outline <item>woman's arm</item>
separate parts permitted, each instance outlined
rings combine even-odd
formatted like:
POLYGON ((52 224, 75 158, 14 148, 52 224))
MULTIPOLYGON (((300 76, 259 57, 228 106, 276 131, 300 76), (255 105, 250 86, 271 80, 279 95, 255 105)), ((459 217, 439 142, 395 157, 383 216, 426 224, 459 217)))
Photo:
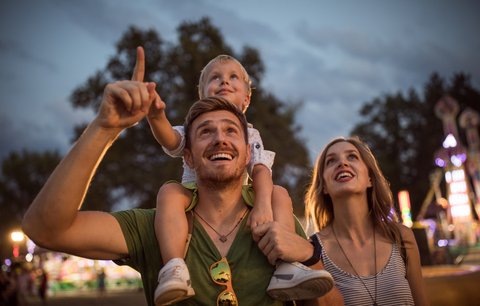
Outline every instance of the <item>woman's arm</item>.
MULTIPOLYGON (((343 297, 337 287, 333 285, 333 287, 328 293, 321 297, 313 300, 296 301, 296 305, 311 306, 340 306, 344 305, 343 297)), ((310 266, 311 269, 320 270, 324 270, 324 266, 322 261, 320 260, 317 264, 310 266)))
POLYGON ((413 232, 410 228, 400 225, 399 228, 406 248, 407 260, 407 278, 415 305, 419 306, 424 305, 429 305, 424 280, 422 274, 420 258, 419 251, 413 232))

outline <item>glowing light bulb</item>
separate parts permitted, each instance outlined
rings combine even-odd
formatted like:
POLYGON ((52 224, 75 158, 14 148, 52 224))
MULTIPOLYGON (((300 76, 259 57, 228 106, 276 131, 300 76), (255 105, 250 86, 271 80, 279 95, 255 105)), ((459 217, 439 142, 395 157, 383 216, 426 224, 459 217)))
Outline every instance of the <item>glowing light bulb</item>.
POLYGON ((448 148, 452 148, 457 146, 457 142, 455 138, 452 134, 448 134, 445 139, 443 143, 443 147, 447 149, 448 148))

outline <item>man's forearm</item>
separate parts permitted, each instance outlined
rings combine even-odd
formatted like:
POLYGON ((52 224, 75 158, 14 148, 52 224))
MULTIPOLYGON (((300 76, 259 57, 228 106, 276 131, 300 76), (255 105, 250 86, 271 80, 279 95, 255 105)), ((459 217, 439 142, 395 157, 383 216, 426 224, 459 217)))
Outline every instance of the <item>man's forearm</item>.
POLYGON ((33 202, 25 215, 23 223, 24 230, 29 237, 38 243, 43 244, 52 239, 53 235, 66 230, 72 224, 81 205, 93 175, 99 163, 107 150, 111 145, 119 134, 119 130, 111 129, 102 129, 93 122, 86 129, 68 153, 56 168, 33 202))

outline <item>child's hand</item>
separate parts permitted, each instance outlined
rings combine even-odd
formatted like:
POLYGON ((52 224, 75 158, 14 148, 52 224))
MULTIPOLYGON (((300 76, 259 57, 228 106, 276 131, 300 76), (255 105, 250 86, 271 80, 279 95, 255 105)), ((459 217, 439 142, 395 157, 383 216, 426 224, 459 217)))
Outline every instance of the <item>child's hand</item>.
MULTIPOLYGON (((255 204, 247 220, 247 226, 248 226, 252 229, 260 225, 274 221, 273 220, 273 213, 270 204, 266 205, 260 205, 259 203, 255 203, 255 204)), ((253 237, 255 241, 257 241, 262 237, 257 237, 254 235, 253 237)))
POLYGON ((147 116, 148 121, 149 120, 153 120, 160 119, 161 115, 164 113, 166 106, 165 102, 164 102, 156 91, 155 88, 157 86, 147 86, 148 89, 150 97, 153 101, 150 106, 147 116))

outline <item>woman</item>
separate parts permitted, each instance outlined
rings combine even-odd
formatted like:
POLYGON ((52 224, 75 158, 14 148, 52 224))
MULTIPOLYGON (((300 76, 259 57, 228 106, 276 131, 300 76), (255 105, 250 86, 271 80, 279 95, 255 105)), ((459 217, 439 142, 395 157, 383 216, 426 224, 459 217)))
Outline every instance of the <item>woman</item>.
POLYGON ((411 230, 399 223, 393 207, 393 199, 389 184, 383 175, 372 153, 365 143, 357 138, 337 138, 327 145, 317 159, 313 173, 312 181, 306 196, 306 214, 308 222, 318 231, 312 238, 319 238, 313 240, 321 250, 321 258, 327 271, 331 273, 347 305, 428 305, 421 269, 418 248, 411 230))

